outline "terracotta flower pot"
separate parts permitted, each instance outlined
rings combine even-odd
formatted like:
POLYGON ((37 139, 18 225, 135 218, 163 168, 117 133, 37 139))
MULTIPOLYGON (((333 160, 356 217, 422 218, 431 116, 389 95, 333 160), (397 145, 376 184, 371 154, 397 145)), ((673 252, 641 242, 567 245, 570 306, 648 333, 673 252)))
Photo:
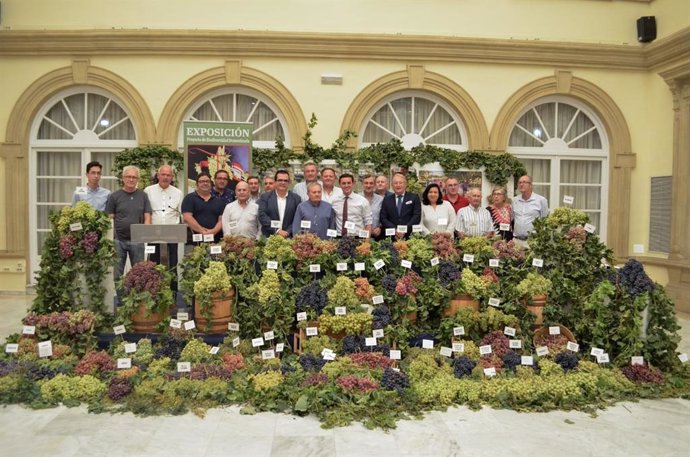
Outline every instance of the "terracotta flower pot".
POLYGON ((147 316, 146 306, 141 303, 136 313, 131 316, 132 326, 133 331, 137 333, 154 333, 157 326, 167 315, 163 313, 152 313, 147 316))
POLYGON ((231 287, 227 294, 223 295, 217 293, 213 295, 210 324, 207 328, 208 322, 202 314, 199 306, 195 306, 195 320, 200 331, 211 334, 225 333, 228 329, 228 323, 232 320, 233 314, 233 304, 235 293, 234 287, 231 287))
POLYGON ((525 301, 525 305, 528 311, 535 315, 536 319, 532 329, 537 329, 543 327, 543 308, 547 299, 547 295, 537 295, 532 298, 532 303, 529 303, 529 301, 525 301))
POLYGON ((474 311, 479 311, 480 307, 479 301, 475 299, 469 295, 465 294, 461 294, 452 298, 449 305, 443 312, 443 316, 447 317, 455 315, 459 309, 466 308, 470 309, 474 311))

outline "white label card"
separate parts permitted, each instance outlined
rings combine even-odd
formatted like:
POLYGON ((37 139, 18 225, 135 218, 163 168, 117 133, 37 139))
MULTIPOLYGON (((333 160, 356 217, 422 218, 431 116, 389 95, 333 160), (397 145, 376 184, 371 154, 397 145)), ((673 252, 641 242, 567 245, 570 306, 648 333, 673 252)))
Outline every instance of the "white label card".
POLYGON ((602 355, 597 356, 597 362, 600 363, 598 364, 609 363, 609 355, 606 353, 600 354, 602 355))
POLYGON ((203 234, 203 241, 206 242, 213 242, 214 240, 214 235, 212 234, 203 234))
POLYGON ((253 338, 252 341, 252 347, 258 347, 263 346, 264 342, 263 338, 261 337, 257 337, 259 338, 253 338))
POLYGON ((329 348, 323 348, 320 354, 321 356, 325 356, 329 354, 334 354, 333 350, 332 350, 329 348))
POLYGON ((520 340, 513 339, 509 340, 509 347, 512 349, 518 349, 522 348, 522 341, 520 340))
POLYGON ((75 190, 76 193, 82 195, 87 194, 87 187, 81 186, 77 186, 75 190))
POLYGON ((336 264, 336 270, 339 271, 347 271, 348 267, 347 263, 344 262, 340 262, 336 264))
POLYGON ((499 259, 489 259, 489 266, 492 267, 499 267, 500 263, 499 259))
POLYGON ((356 227, 354 223, 355 222, 347 221, 344 225, 345 229, 350 230, 354 230, 356 227))
POLYGON ((430 260, 430 262, 431 266, 435 266, 439 265, 440 261, 441 260, 437 257, 435 257, 430 260))
POLYGON ((532 262, 532 265, 536 267, 543 267, 543 259, 538 259, 534 258, 532 262))
POLYGON ((541 346, 536 348, 536 352, 539 357, 547 356, 549 354, 549 350, 547 346, 541 346))
POLYGON ((688 361, 688 354, 686 353, 682 353, 678 355, 679 360, 683 363, 689 362, 688 361))
POLYGON ((119 325, 112 328, 115 335, 118 335, 126 333, 126 330, 124 325, 119 325))
POLYGON ((210 349, 209 353, 214 355, 218 353, 220 348, 217 346, 215 346, 210 349))
POLYGON ((120 369, 127 369, 131 368, 131 358, 118 358, 117 361, 117 368, 120 369))
POLYGON ((79 231, 83 228, 81 223, 80 222, 76 223, 70 224, 69 229, 70 227, 70 231, 79 231))
POLYGON ((407 233, 407 226, 405 225, 399 225, 396 227, 396 231, 400 233, 407 233))
POLYGON ((334 229, 327 229, 327 237, 329 237, 333 238, 337 237, 337 231, 334 229))
POLYGON ((280 353, 284 351, 284 343, 278 343, 275 348, 275 352, 278 353, 280 353))
POLYGON ((174 328, 179 329, 182 327, 182 322, 176 319, 171 319, 170 322, 170 327, 174 328))
POLYGON ((132 353, 136 352, 137 348, 137 344, 135 343, 126 343, 124 346, 125 353, 132 353))
POLYGON ((376 270, 379 270, 385 266, 385 263, 381 258, 374 263, 374 268, 375 266, 376 270))
POLYGON ((378 345, 377 344, 377 342, 376 338, 372 337, 366 337, 365 340, 365 346, 369 347, 378 345))
POLYGON ((280 229, 281 227, 281 225, 280 220, 271 220, 270 227, 274 229, 280 229))
POLYGON ((274 331, 271 330, 264 333, 264 340, 267 341, 271 341, 275 339, 274 331))
POLYGON ((336 356, 336 354, 331 352, 332 353, 330 353, 323 355, 323 359, 327 361, 331 361, 335 360, 336 356))
POLYGON ((516 329, 512 327, 507 326, 505 327, 504 328, 504 334, 508 336, 515 336, 516 334, 516 329))
POLYGON ((53 353, 52 348, 52 343, 49 339, 48 341, 40 342, 38 343, 38 347, 39 357, 48 357, 52 356, 53 353))
POLYGON ((184 329, 188 331, 196 328, 195 325, 195 321, 193 320, 188 321, 184 322, 184 329))
POLYGON ((473 263, 474 261, 474 255, 470 254, 464 254, 463 257, 463 262, 468 263, 473 263))
POLYGON ((155 254, 156 250, 156 246, 154 245, 147 245, 145 248, 145 253, 148 254, 155 254))
POLYGON ((552 335, 560 335, 561 331, 559 326, 550 326, 549 329, 549 334, 552 335))
POLYGON ((492 353, 492 350, 491 345, 483 345, 479 347, 480 356, 481 355, 487 355, 492 353))
POLYGON ((377 295, 372 297, 372 303, 376 305, 385 303, 384 302, 384 298, 383 295, 377 295))
POLYGON ((482 371, 484 371, 484 375, 488 377, 492 377, 496 376, 496 368, 492 367, 488 368, 486 368, 482 371))
POLYGON ((452 355, 452 350, 450 347, 446 347, 442 346, 439 351, 440 355, 447 357, 451 357, 452 355))
POLYGON ((278 262, 276 261, 267 261, 267 269, 277 270, 278 266, 278 262))
POLYGON ((16 343, 7 343, 5 347, 5 352, 8 353, 17 353, 19 345, 16 343))
POLYGON ((401 360, 401 351, 399 350, 390 350, 389 358, 392 360, 401 360))
POLYGON ((385 230, 385 236, 395 236, 396 232, 397 231, 393 228, 388 228, 386 229, 385 230))
POLYGON ((565 195, 563 198, 563 203, 568 205, 572 205, 574 202, 574 198, 573 196, 565 195))
POLYGON ((262 353, 262 359, 266 360, 271 359, 275 359, 275 351, 272 349, 268 349, 270 350, 263 350, 262 353))
POLYGON ((490 298, 488 302, 489 305, 495 307, 500 307, 500 299, 496 298, 490 298))
POLYGON ((233 348, 234 348, 240 345, 240 339, 239 337, 235 337, 232 341, 232 344, 233 348))
POLYGON ((27 335, 34 335, 35 333, 35 326, 32 326, 24 325, 22 330, 22 334, 27 335))
POLYGON ((374 338, 383 338, 384 336, 384 330, 382 329, 377 329, 373 330, 372 334, 374 338))
POLYGON ((231 322, 229 322, 228 325, 228 330, 236 332, 240 330, 240 328, 239 323, 231 322))
POLYGON ((340 307, 335 307, 335 315, 338 316, 343 316, 347 314, 347 308, 342 306, 338 306, 340 307))
POLYGON ((231 229, 233 229, 237 228, 238 223, 236 221, 232 221, 228 223, 228 227, 231 229))
POLYGON ((592 234, 595 233, 596 229, 597 228, 593 225, 588 223, 586 225, 585 223, 584 230, 587 232, 592 234))
POLYGON ((465 335, 465 331, 464 326, 453 327, 453 335, 456 336, 460 336, 465 335))
POLYGON ((321 265, 319 264, 310 264, 309 267, 309 271, 313 273, 317 273, 321 271, 321 265))
POLYGON ((521 356, 521 365, 524 365, 531 366, 534 364, 532 356, 521 356))
POLYGON ((357 271, 365 271, 365 263, 363 262, 358 262, 354 264, 354 270, 357 271))
POLYGON ((593 356, 597 357, 605 352, 604 351, 603 349, 593 347, 592 349, 591 347, 590 355, 593 356))
POLYGON ((303 229, 310 229, 311 227, 311 221, 301 221, 300 223, 300 227, 303 229))
POLYGON ((579 352, 579 344, 574 342, 570 342, 569 340, 566 347, 568 351, 569 350, 573 352, 579 352))
POLYGON ((411 269, 412 267, 412 262, 408 260, 402 260, 401 262, 401 266, 404 268, 411 269))
POLYGON ((203 240, 203 235, 201 234, 193 234, 192 237, 193 242, 202 242, 203 240))
POLYGON ((433 349, 434 345, 434 340, 424 339, 422 341, 422 348, 427 349, 433 349))
POLYGON ((190 372, 191 370, 191 362, 178 362, 177 365, 177 371, 181 373, 184 372, 190 372))
POLYGON ((305 312, 300 312, 296 314, 297 321, 306 321, 307 319, 307 313, 305 312))
POLYGON ((448 219, 446 218, 439 218, 437 222, 437 225, 442 226, 447 226, 448 224, 448 219))
POLYGON ((314 336, 318 335, 318 328, 316 327, 307 327, 306 330, 306 335, 309 336, 314 336))
POLYGON ((452 351, 455 352, 461 353, 464 352, 464 343, 459 343, 456 342, 452 343, 452 351))
POLYGON ((631 365, 644 365, 644 357, 642 356, 632 356, 631 359, 631 365))
POLYGON ((424 230, 423 229, 421 225, 413 225, 412 228, 412 232, 415 233, 420 233, 424 230))
POLYGON ((178 312, 177 315, 177 319, 181 321, 188 321, 189 319, 189 313, 187 312, 178 312))
POLYGON ((210 254, 213 255, 218 255, 222 253, 222 247, 218 245, 213 245, 215 246, 210 246, 210 254))
POLYGON ((502 223, 500 223, 499 226, 499 230, 502 231, 510 231, 510 224, 502 223))

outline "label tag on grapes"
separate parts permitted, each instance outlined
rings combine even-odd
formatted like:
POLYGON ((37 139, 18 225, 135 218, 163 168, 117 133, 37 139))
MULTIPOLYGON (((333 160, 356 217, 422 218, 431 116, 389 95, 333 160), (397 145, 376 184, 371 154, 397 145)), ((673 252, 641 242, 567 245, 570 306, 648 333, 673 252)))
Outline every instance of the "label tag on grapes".
POLYGON ((231 229, 233 229, 237 228, 237 224, 238 225, 237 221, 233 221, 228 223, 228 227, 231 229))
POLYGON ((499 226, 499 230, 502 231, 510 231, 510 224, 502 223, 500 223, 499 226))
POLYGON ((271 220, 270 225, 271 228, 276 229, 280 229, 281 227, 281 225, 280 220, 271 220))
POLYGON ((338 316, 342 316, 346 315, 347 311, 346 307, 340 306, 336 307, 335 308, 335 315, 338 316))
POLYGON ((372 334, 374 338, 383 338, 384 336, 384 330, 382 329, 377 329, 373 330, 372 334))
POLYGON ((500 307, 500 299, 496 298, 490 298, 488 302, 489 305, 493 307, 500 307))
POLYGON ((563 198, 563 203, 568 205, 572 205, 574 202, 574 198, 573 196, 565 195, 563 198))
POLYGON ((509 348, 514 349, 518 349, 522 348, 522 342, 521 340, 511 339, 509 341, 509 348))
POLYGON ((203 240, 203 235, 201 234, 193 234, 192 237, 193 242, 202 242, 203 240))
POLYGON ((531 356, 521 356, 521 365, 525 365, 532 366, 534 362, 533 361, 533 357, 531 356))
POLYGON ((182 322, 176 319, 171 319, 170 322, 170 327, 178 329, 181 329, 182 325, 182 322))
POLYGON ((210 349, 209 353, 213 355, 217 354, 219 351, 219 347, 217 346, 215 346, 210 349))
POLYGON ((228 325, 228 330, 231 331, 236 332, 240 330, 240 328, 239 323, 231 322, 229 322, 228 325))
POLYGON ((124 325, 119 325, 112 328, 115 335, 118 335, 126 333, 126 330, 124 325))
POLYGON ((357 271, 364 271, 365 269, 365 263, 363 262, 358 262, 354 264, 354 270, 357 271))
POLYGON ((17 353, 18 351, 18 346, 20 346, 16 343, 7 343, 5 347, 5 352, 8 353, 17 353))
POLYGON ((499 259, 489 259, 489 266, 492 267, 499 267, 500 263, 499 259))
POLYGON ((310 264, 309 267, 309 271, 312 273, 317 273, 321 271, 321 265, 319 264, 310 264))
POLYGON ((154 245, 147 245, 145 248, 145 253, 148 254, 155 254, 156 250, 156 246, 154 245))
POLYGON ((75 192, 80 195, 84 195, 87 194, 87 187, 83 186, 78 186, 75 188, 75 192))
POLYGON ((597 356, 597 362, 600 363, 598 364, 609 363, 609 355, 606 353, 600 354, 602 355, 597 356))
POLYGON ((688 354, 686 353, 682 353, 678 355, 679 360, 683 363, 689 362, 688 361, 688 354))
POLYGON ((222 247, 218 245, 213 245, 215 246, 210 246, 210 254, 213 255, 218 255, 222 253, 222 247))
POLYGON ((587 232, 592 234, 595 233, 596 229, 597 228, 593 225, 588 223, 586 225, 585 223, 584 230, 587 232))
POLYGON ((306 330, 306 335, 309 336, 314 336, 318 335, 318 328, 316 327, 307 327, 306 330))
POLYGON ((401 351, 399 350, 392 350, 391 348, 390 352, 389 357, 391 360, 401 360, 401 351))
POLYGON ((642 356, 632 356, 631 359, 631 365, 644 365, 644 357, 642 356))
POLYGON ((350 221, 347 221, 344 225, 346 230, 354 230, 356 227, 355 223, 350 221))
POLYGON ((464 343, 460 343, 454 342, 452 344, 452 351, 455 352, 461 353, 464 352, 464 343))
POLYGON ((203 241, 206 242, 213 242, 214 240, 214 235, 212 234, 203 234, 203 241))
POLYGON ((571 351, 574 352, 579 352, 579 344, 574 342, 570 342, 570 340, 567 344, 566 349, 571 351))
POLYGON ((372 303, 376 305, 385 303, 384 302, 384 298, 383 295, 377 295, 372 297, 372 303))
POLYGON ((307 313, 305 312, 300 312, 296 314, 297 321, 306 321, 307 319, 307 313))
POLYGON ((264 341, 262 337, 257 337, 259 338, 253 338, 252 341, 252 347, 259 347, 264 345, 264 341))
POLYGON ((284 350, 284 343, 278 343, 275 348, 275 352, 278 353, 282 353, 284 350))
POLYGON ((491 368, 486 368, 482 371, 484 371, 484 375, 488 377, 492 377, 496 376, 496 369, 493 367, 489 367, 491 368))
POLYGON ((77 222, 69 225, 70 231, 79 231, 83 229, 82 224, 79 222, 77 222))
POLYGON ((268 349, 270 350, 262 350, 262 359, 265 360, 271 359, 275 359, 275 351, 272 349, 268 349))
POLYGON ((427 349, 433 349, 434 345, 434 340, 424 339, 422 341, 422 348, 427 349))
POLYGON ((335 360, 336 356, 337 355, 333 352, 331 351, 322 355, 322 358, 327 361, 331 361, 335 360))
POLYGON ((504 331, 503 333, 508 336, 515 336, 516 334, 516 329, 512 327, 506 326, 504 327, 504 331))
POLYGON ((464 254, 463 257, 463 262, 468 263, 473 263, 474 261, 474 255, 470 254, 464 254))
POLYGON ((125 354, 126 353, 132 353, 136 352, 137 348, 137 344, 135 343, 128 343, 124 345, 125 354))
POLYGON ((546 356, 549 354, 549 350, 547 346, 541 346, 536 348, 536 354, 540 357, 546 356))
POLYGON ((239 337, 235 337, 232 341, 232 345, 234 349, 235 348, 240 345, 240 339, 239 337))
POLYGON ((412 228, 412 232, 415 233, 420 233, 424 230, 423 229, 421 225, 413 225, 412 228))
POLYGON ((385 236, 395 236, 396 232, 394 228, 389 228, 385 229, 385 236))
POLYGON ((120 369, 127 369, 131 368, 131 358, 118 358, 117 361, 117 368, 120 369))
POLYGON ((39 357, 48 357, 52 356, 53 353, 52 348, 52 343, 49 339, 48 341, 40 342, 38 343, 38 347, 39 357))
POLYGON ((184 322, 184 329, 188 331, 196 328, 195 325, 195 321, 193 320, 188 321, 184 322))
POLYGON ((321 356, 325 356, 329 354, 334 354, 333 350, 332 350, 329 348, 323 348, 320 354, 321 356))
POLYGON ((591 350, 590 355, 593 356, 597 357, 602 354, 604 353, 603 349, 592 347, 591 350))
POLYGON ((440 261, 441 260, 437 257, 435 257, 430 260, 430 262, 431 266, 435 266, 439 265, 440 261))
POLYGON ((267 269, 276 270, 278 269, 278 262, 276 261, 267 261, 267 269))
POLYGON ((407 233, 407 226, 405 225, 399 225, 396 227, 396 231, 400 233, 407 233))
POLYGON ((381 258, 374 263, 374 268, 375 266, 376 270, 379 270, 385 266, 385 263, 381 258))
POLYGON ((334 238, 338 235, 336 230, 334 229, 327 229, 327 237, 334 238))
POLYGON ((439 218, 437 224, 437 225, 442 226, 447 226, 448 224, 448 219, 446 218, 439 218))
POLYGON ((401 266, 404 268, 411 269, 412 267, 412 262, 408 260, 402 260, 401 262, 401 266))
POLYGON ((532 262, 532 265, 536 267, 543 267, 543 259, 538 259, 534 258, 532 262))
POLYGON ((440 355, 447 357, 451 357, 452 355, 452 350, 451 348, 442 346, 439 351, 440 355))
POLYGON ((549 335, 560 335, 560 327, 558 326, 549 326, 549 335))
POLYGON ((271 330, 264 333, 264 340, 267 341, 271 341, 275 339, 274 333, 275 332, 271 330))
POLYGON ((369 238, 370 234, 369 233, 367 230, 359 230, 358 233, 358 237, 362 239, 366 239, 369 238))
POLYGON ((344 262, 340 262, 336 264, 336 270, 339 271, 347 271, 348 267, 347 263, 344 262))
POLYGON ((483 345, 479 347, 480 356, 481 355, 487 355, 492 353, 492 350, 491 345, 483 345))
POLYGON ((465 335, 465 331, 464 326, 453 327, 453 335, 456 336, 461 336, 465 335))
POLYGON ((310 229, 311 227, 311 221, 301 221, 300 223, 300 227, 303 229, 310 229))
POLYGON ((190 372, 191 370, 191 362, 178 362, 177 365, 177 371, 181 373, 184 372, 190 372))
POLYGON ((369 347, 374 346, 378 345, 377 344, 376 338, 372 337, 366 337, 365 340, 365 346, 369 347))
POLYGON ((177 315, 177 319, 181 321, 187 321, 189 320, 189 316, 188 312, 178 312, 177 315))
POLYGON ((35 326, 24 325, 22 330, 22 334, 27 335, 34 335, 35 333, 35 326))

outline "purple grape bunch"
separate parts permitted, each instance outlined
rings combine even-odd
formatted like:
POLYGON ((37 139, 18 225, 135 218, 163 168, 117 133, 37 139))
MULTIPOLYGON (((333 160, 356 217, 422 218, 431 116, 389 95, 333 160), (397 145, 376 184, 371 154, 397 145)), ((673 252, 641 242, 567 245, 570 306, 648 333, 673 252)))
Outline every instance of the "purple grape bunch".
POLYGON ((439 264, 438 278, 442 286, 446 288, 450 286, 455 284, 460 278, 461 274, 460 270, 456 264, 450 261, 442 260, 439 264))
POLYGON ((147 291, 153 296, 158 294, 162 285, 162 274, 156 270, 156 263, 149 261, 143 261, 134 265, 128 273, 124 283, 125 293, 129 293, 132 289, 138 292, 143 292, 147 291))
POLYGON ((85 235, 81 241, 80 240, 80 245, 84 251, 88 254, 92 254, 97 251, 98 247, 98 243, 99 237, 97 232, 93 231, 88 231, 85 235))
POLYGON ((619 271, 619 274, 623 284, 627 289, 630 295, 634 298, 644 293, 654 289, 654 283, 645 272, 642 264, 638 261, 634 259, 630 259, 626 263, 619 271))
POLYGON ((316 312, 317 316, 319 316, 327 303, 327 291, 320 287, 319 281, 313 281, 301 289, 296 298, 296 307, 298 312, 304 312, 311 308, 316 312))
POLYGON ((405 388, 409 387, 409 379, 407 375, 403 372, 394 370, 393 368, 388 367, 384 369, 383 375, 381 381, 381 385, 383 389, 392 391, 396 391, 402 394, 405 388))
POLYGON ((73 235, 69 234, 61 237, 59 241, 59 254, 63 259, 67 259, 71 258, 74 254, 74 248, 76 244, 76 240, 73 235))

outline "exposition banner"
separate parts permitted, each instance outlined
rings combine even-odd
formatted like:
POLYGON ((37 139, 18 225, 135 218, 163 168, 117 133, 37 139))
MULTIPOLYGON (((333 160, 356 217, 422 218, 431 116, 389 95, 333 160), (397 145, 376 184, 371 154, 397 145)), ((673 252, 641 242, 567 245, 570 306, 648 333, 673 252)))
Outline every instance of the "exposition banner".
POLYGON ((200 121, 184 121, 183 126, 183 132, 185 152, 185 165, 187 181, 187 191, 195 190, 195 182, 198 175, 203 172, 207 172, 213 177, 218 170, 227 170, 231 180, 238 182, 247 178, 251 168, 251 136, 254 124, 248 123, 200 121))

